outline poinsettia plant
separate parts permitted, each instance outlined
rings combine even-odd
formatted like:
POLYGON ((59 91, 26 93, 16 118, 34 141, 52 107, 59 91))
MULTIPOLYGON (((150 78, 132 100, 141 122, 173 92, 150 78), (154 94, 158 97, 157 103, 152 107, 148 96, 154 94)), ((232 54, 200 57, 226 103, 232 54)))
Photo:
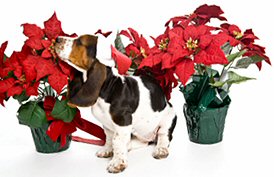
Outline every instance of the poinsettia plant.
POLYGON ((34 24, 30 24, 26 23, 22 25, 24 34, 27 38, 20 52, 13 52, 11 56, 7 57, 4 53, 5 49, 7 46, 7 42, 2 44, 0 50, 0 102, 4 107, 4 100, 7 100, 11 97, 19 101, 21 105, 18 111, 18 115, 19 123, 26 125, 32 128, 36 128, 43 127, 45 124, 48 125, 48 129, 47 133, 52 140, 55 141, 60 137, 62 146, 65 145, 66 140, 65 136, 70 134, 76 130, 76 125, 72 122, 75 117, 80 117, 80 111, 76 108, 70 108, 67 104, 66 95, 68 82, 73 79, 74 72, 72 68, 57 57, 54 51, 54 46, 56 38, 60 35, 65 36, 76 36, 76 34, 68 35, 64 33, 61 27, 61 23, 57 18, 55 12, 50 19, 44 22, 44 29, 34 24))
POLYGON ((211 18, 215 18, 221 21, 226 21, 221 8, 215 5, 210 6, 206 4, 197 8, 194 12, 189 15, 173 17, 165 23, 165 29, 164 33, 153 39, 155 46, 149 47, 147 40, 135 30, 129 28, 118 33, 115 42, 115 50, 112 46, 112 54, 114 59, 118 61, 118 68, 120 73, 124 73, 130 68, 134 70, 134 74, 148 74, 153 76, 160 84, 169 100, 172 89, 177 86, 179 80, 184 86, 193 75, 208 75, 210 78, 210 86, 221 88, 226 87, 226 89, 230 88, 231 84, 242 82, 253 78, 241 76, 231 69, 247 68, 252 64, 256 64, 260 70, 262 66, 262 60, 271 65, 270 59, 266 56, 264 47, 254 44, 257 38, 251 29, 242 32, 238 26, 228 23, 224 23, 219 26, 209 26, 211 18), (131 41, 125 48, 121 40, 121 36, 125 36, 131 41), (223 70, 219 72, 212 68, 217 64, 223 66, 223 70))

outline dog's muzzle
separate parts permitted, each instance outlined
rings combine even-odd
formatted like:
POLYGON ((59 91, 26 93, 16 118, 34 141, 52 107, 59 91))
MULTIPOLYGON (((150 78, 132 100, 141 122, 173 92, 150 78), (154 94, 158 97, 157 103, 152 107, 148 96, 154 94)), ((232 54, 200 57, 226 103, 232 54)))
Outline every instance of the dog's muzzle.
POLYGON ((72 50, 73 43, 75 38, 67 37, 63 36, 59 36, 56 40, 55 42, 55 46, 54 46, 56 54, 58 55, 58 57, 65 61, 70 59, 69 58, 69 57, 72 50))

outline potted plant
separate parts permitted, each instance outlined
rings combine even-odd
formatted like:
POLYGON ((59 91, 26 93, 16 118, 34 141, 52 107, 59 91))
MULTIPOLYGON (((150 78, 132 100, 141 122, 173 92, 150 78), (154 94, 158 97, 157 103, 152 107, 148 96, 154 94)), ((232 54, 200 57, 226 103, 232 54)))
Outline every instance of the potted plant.
POLYGON ((206 144, 216 143, 222 141, 225 119, 229 105, 231 101, 228 95, 231 85, 254 79, 236 74, 236 69, 247 69, 251 64, 256 64, 260 71, 263 61, 271 64, 269 59, 265 54, 265 48, 254 43, 257 38, 251 29, 242 32, 238 26, 232 24, 224 23, 217 27, 208 25, 211 19, 216 18, 222 21, 226 21, 226 18, 222 16, 223 12, 220 7, 213 5, 209 6, 205 4, 197 8, 194 12, 189 15, 173 17, 165 24, 165 32, 154 39, 154 47, 149 47, 146 39, 131 28, 127 30, 122 30, 117 36, 115 42, 115 48, 112 46, 112 55, 118 65, 119 74, 124 74, 130 71, 135 75, 145 74, 154 77, 162 87, 168 99, 173 88, 177 86, 177 80, 181 82, 180 89, 184 95, 186 102, 184 106, 184 112, 186 119, 190 140, 197 143, 206 144), (121 36, 125 36, 129 39, 129 43, 125 48, 121 40, 121 36), (222 71, 218 71, 215 67, 222 67, 222 71), (193 81, 189 82, 190 78, 193 81))
POLYGON ((12 97, 17 100, 20 104, 17 114, 18 119, 20 124, 26 125, 30 127, 37 151, 44 153, 51 153, 66 150, 69 146, 71 139, 71 133, 76 131, 76 123, 72 120, 80 118, 80 113, 78 109, 74 108, 70 108, 67 104, 66 93, 67 95, 66 86, 73 77, 73 71, 71 67, 57 58, 54 51, 53 47, 56 38, 60 35, 66 35, 61 28, 61 23, 57 18, 55 12, 50 19, 44 22, 45 29, 43 29, 34 24, 23 24, 23 32, 27 38, 21 51, 17 52, 13 52, 11 56, 7 57, 4 52, 8 42, 2 43, 0 50, 0 102, 4 107, 4 100, 8 101, 9 98, 12 97))

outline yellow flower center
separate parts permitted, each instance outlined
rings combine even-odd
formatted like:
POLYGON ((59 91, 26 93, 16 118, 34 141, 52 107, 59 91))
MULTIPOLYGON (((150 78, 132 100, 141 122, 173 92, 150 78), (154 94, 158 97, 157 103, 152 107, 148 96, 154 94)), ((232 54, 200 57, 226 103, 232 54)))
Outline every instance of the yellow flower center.
POLYGON ((17 79, 22 83, 25 83, 26 81, 26 77, 24 73, 20 78, 17 79))
POLYGON ((162 39, 159 44, 159 49, 163 51, 167 50, 168 44, 169 43, 169 39, 167 37, 166 39, 162 39))
POLYGON ((233 31, 233 35, 234 35, 236 39, 240 39, 244 36, 243 35, 242 33, 237 31, 233 31))
POLYGON ((141 47, 140 48, 140 52, 145 59, 147 56, 145 52, 145 49, 141 47))
POLYGON ((198 46, 198 40, 194 40, 190 37, 187 41, 186 43, 186 47, 190 50, 195 50, 198 46))

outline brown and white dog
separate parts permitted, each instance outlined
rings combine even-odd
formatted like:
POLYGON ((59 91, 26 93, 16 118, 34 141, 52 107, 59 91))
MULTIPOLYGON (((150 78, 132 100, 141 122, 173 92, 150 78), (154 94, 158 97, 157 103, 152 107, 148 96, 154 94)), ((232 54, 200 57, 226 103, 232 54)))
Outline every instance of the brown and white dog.
POLYGON ((102 158, 113 157, 108 166, 107 170, 112 173, 117 173, 123 171, 127 166, 127 156, 128 150, 139 145, 147 145, 151 142, 156 142, 157 144, 153 153, 153 157, 157 159, 166 158, 169 153, 168 149, 176 123, 176 115, 171 105, 166 99, 161 87, 151 78, 143 76, 120 76, 115 68, 104 65, 96 58, 97 44, 97 37, 90 35, 84 35, 77 38, 61 37, 56 40, 55 51, 60 58, 75 68, 79 71, 76 75, 74 80, 69 84, 69 105, 73 106, 86 107, 91 106, 93 115, 102 123, 106 136, 106 143, 102 150, 97 152, 97 156, 102 158))

